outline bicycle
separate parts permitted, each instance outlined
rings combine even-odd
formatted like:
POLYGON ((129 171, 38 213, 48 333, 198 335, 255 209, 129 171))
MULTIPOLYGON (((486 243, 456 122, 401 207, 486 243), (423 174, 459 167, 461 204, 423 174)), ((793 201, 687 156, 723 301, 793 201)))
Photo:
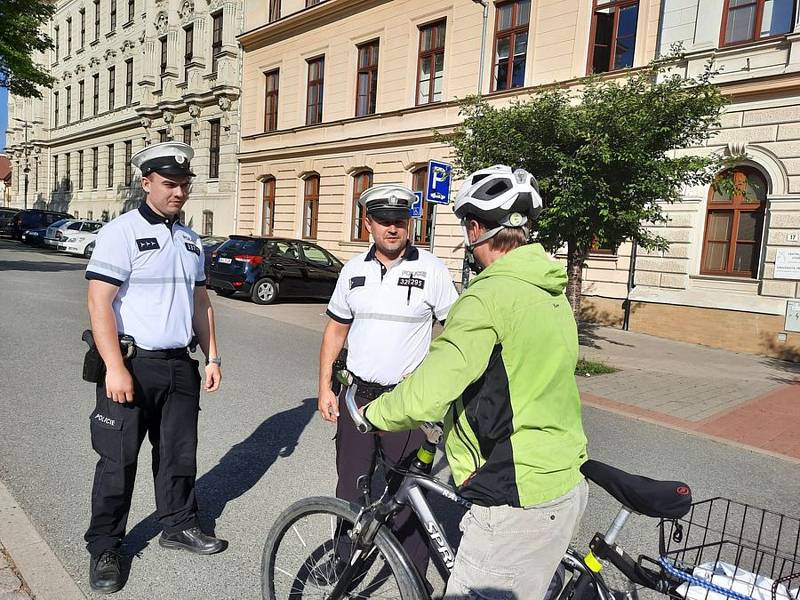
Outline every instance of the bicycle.
MULTIPOLYGON (((455 553, 422 491, 437 494, 467 509, 472 505, 452 487, 427 474, 436 450, 436 435, 429 435, 410 466, 390 468, 385 489, 378 499, 362 507, 336 498, 315 497, 295 502, 279 516, 268 535, 262 555, 262 598, 270 600, 298 599, 308 596, 335 600, 341 598, 391 597, 406 600, 428 600, 430 596, 422 579, 388 525, 393 515, 409 505, 427 534, 433 561, 445 578, 453 570, 455 553), (289 565, 278 564, 278 557, 286 552, 289 565), (321 539, 312 540, 316 518, 321 539)), ((692 570, 717 547, 716 562, 728 557, 728 550, 734 550, 733 564, 744 569, 745 555, 754 554, 753 571, 764 562, 764 556, 782 556, 783 564, 778 568, 773 563, 771 573, 784 583, 800 576, 800 521, 780 515, 783 529, 788 523, 796 529, 798 541, 792 553, 780 553, 764 544, 750 544, 742 526, 737 537, 726 530, 727 519, 721 532, 715 530, 710 505, 727 503, 728 509, 738 504, 720 498, 693 504, 690 488, 682 482, 655 480, 631 474, 591 459, 581 467, 582 474, 620 502, 621 508, 605 534, 596 533, 585 556, 569 548, 551 582, 546 600, 638 600, 637 585, 674 598, 686 598, 687 590, 706 589, 705 598, 694 597, 690 600, 718 600, 723 597, 750 600, 746 595, 708 596, 721 590, 712 580, 693 577, 692 570), (628 520, 636 512, 659 520, 659 559, 642 556, 635 560, 615 543, 628 520), (625 590, 613 589, 600 574, 606 562, 618 568, 629 584, 625 590)), ((357 410, 353 380, 341 374, 342 384, 348 386, 344 402, 359 431, 366 434, 372 427, 357 410)), ((773 589, 771 600, 800 600, 778 597, 773 589)), ((750 506, 751 514, 768 512, 750 506)))

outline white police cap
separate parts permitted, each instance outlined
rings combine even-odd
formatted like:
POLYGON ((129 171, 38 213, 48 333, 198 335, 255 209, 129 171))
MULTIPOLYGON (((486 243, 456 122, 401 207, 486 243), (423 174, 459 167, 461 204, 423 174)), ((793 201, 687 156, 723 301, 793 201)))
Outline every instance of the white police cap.
POLYGON ((168 141, 148 146, 134 154, 131 159, 131 164, 142 172, 143 177, 155 172, 165 176, 192 177, 195 176, 190 167, 190 162, 194 155, 192 147, 182 142, 168 141))
POLYGON ((384 184, 373 186, 364 191, 359 198, 359 204, 366 209, 367 214, 376 216, 389 218, 408 217, 410 208, 415 200, 414 192, 405 186, 394 184, 384 184))

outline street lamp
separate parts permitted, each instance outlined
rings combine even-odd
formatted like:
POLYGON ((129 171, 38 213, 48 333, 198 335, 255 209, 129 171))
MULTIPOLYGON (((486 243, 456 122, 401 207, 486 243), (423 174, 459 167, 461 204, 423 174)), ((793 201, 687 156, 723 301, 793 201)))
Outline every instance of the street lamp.
POLYGON ((24 209, 28 209, 27 200, 28 196, 29 176, 30 169, 29 164, 29 151, 30 151, 28 143, 28 129, 38 124, 42 124, 42 122, 37 120, 31 121, 24 119, 16 118, 15 116, 14 120, 23 124, 22 126, 25 132, 25 139, 23 148, 24 160, 24 165, 23 169, 24 177, 24 196, 23 200, 24 204, 24 209))

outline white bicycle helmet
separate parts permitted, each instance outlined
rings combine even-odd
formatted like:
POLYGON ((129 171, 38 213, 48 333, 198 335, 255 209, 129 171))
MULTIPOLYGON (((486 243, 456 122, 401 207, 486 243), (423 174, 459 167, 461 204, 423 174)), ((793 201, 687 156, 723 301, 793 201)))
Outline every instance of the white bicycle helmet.
POLYGON ((454 208, 455 216, 462 220, 462 227, 466 223, 465 219, 470 216, 496 226, 470 245, 474 246, 492 237, 504 228, 527 227, 529 223, 537 218, 543 206, 536 179, 529 173, 523 169, 512 170, 510 166, 497 165, 475 171, 466 178, 458 192, 454 208))

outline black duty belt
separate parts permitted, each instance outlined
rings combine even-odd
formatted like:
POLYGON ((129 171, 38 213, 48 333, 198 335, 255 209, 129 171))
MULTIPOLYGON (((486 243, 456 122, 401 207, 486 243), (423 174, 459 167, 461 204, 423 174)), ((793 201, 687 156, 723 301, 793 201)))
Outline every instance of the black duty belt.
POLYGON ((354 381, 357 385, 356 395, 360 398, 367 400, 373 400, 381 395, 394 389, 395 385, 384 385, 372 382, 366 381, 353 374, 354 381))
POLYGON ((137 346, 136 348, 135 357, 142 358, 165 359, 169 359, 187 357, 189 356, 189 351, 187 347, 176 348, 172 349, 154 350, 146 350, 137 346))

